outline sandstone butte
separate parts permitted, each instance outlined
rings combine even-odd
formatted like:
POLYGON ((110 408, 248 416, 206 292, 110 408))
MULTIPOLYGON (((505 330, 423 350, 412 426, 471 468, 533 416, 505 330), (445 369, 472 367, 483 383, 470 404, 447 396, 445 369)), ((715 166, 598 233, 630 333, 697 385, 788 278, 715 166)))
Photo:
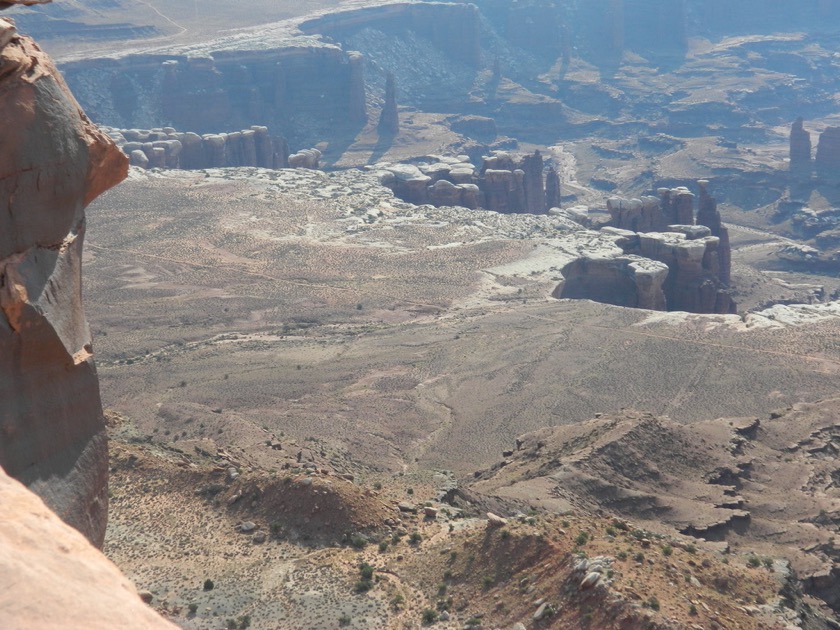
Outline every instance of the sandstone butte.
POLYGON ((160 630, 176 628, 142 602, 134 587, 109 560, 96 549, 77 531, 63 523, 40 499, 0 470, 0 564, 0 627, 9 630, 53 630, 64 628, 95 630, 129 629, 160 630))

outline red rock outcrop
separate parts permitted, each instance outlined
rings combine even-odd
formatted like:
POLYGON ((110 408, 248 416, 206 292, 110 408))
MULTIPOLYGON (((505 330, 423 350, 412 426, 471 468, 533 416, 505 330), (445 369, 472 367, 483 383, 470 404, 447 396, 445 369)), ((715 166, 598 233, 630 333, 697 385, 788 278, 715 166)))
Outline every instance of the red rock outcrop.
POLYGON ((127 157, 85 117, 49 58, 30 39, 18 36, 12 22, 0 18, 0 107, 6 122, 0 129, 0 302, 0 466, 33 490, 64 520, 81 531, 96 545, 102 544, 107 516, 107 443, 90 337, 81 302, 81 267, 86 205, 102 192, 127 176, 127 157))
POLYGON ((98 551, 78 532, 69 527, 50 511, 40 499, 0 469, 0 560, 0 627, 7 629, 48 630, 79 628, 90 630, 170 630, 176 627, 164 620, 141 601, 134 587, 107 558, 98 551))

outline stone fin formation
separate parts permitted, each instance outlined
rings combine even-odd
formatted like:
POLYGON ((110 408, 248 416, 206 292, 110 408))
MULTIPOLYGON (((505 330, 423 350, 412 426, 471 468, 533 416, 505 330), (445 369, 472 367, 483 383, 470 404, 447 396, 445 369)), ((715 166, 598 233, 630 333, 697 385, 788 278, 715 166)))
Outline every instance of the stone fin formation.
POLYGON ((0 19, 0 108, 9 124, 0 125, 0 173, 0 268, 0 466, 40 496, 50 508, 98 547, 103 542, 107 517, 108 452, 97 377, 92 358, 92 343, 81 302, 81 268, 85 221, 84 209, 94 198, 126 177, 128 161, 111 140, 86 118, 50 59, 29 39, 18 35, 12 21, 0 19))

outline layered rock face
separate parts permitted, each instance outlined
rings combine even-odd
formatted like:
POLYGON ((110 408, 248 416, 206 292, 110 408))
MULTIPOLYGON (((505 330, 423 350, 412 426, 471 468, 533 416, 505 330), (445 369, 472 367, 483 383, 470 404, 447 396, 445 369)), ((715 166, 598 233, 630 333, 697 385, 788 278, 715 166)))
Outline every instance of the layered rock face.
POLYGON ((85 117, 50 60, 30 39, 19 37, 10 21, 0 19, 0 107, 7 122, 0 129, 0 173, 0 310, 0 466, 42 497, 49 507, 98 546, 103 541, 107 516, 107 443, 89 332, 82 308, 81 293, 82 244, 85 230, 84 207, 98 195, 126 177, 128 159, 85 117))
POLYGON ((463 206, 469 208, 480 208, 505 213, 545 214, 551 207, 559 206, 560 194, 559 176, 552 168, 544 175, 544 161, 539 151, 529 155, 516 155, 506 152, 498 151, 484 157, 482 168, 478 172, 467 156, 450 157, 438 156, 429 156, 429 161, 414 165, 378 163, 372 168, 380 174, 380 182, 393 190, 397 196, 412 203, 419 204, 429 203, 436 206, 463 206))
POLYGON ((149 130, 102 128, 129 158, 132 165, 144 168, 168 168, 188 170, 221 167, 253 166, 276 169, 288 167, 290 158, 288 146, 285 139, 271 136, 267 127, 253 126, 236 132, 199 135, 191 132, 179 132, 170 127, 149 130))
POLYGON ((84 628, 88 630, 171 630, 176 627, 160 617, 141 601, 134 587, 111 562, 77 532, 58 519, 40 499, 0 469, 0 551, 0 627, 33 630, 54 630, 58 628, 84 628))
POLYGON ((256 51, 240 50, 219 50, 200 55, 130 55, 119 59, 78 61, 64 64, 62 70, 84 106, 100 122, 119 128, 170 126, 199 134, 211 134, 223 129, 249 129, 256 122, 287 133, 301 125, 312 126, 360 125, 367 121, 363 55, 332 45, 314 43, 310 46, 287 46, 256 51))
POLYGON ((735 313, 736 307, 729 289, 731 265, 731 250, 727 228, 723 226, 716 202, 708 193, 708 181, 698 181, 700 191, 699 206, 695 226, 694 209, 695 196, 686 188, 659 189, 659 196, 631 200, 612 198, 607 202, 612 228, 620 238, 617 243, 625 253, 640 256, 667 264, 668 273, 663 285, 667 309, 701 313, 735 313))

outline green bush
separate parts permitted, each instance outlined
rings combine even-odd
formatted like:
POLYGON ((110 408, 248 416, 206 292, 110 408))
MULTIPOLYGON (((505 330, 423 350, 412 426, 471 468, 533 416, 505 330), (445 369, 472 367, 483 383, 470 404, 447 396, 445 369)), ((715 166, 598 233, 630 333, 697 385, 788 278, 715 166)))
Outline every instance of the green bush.
POLYGON ((438 618, 438 612, 433 609, 428 608, 423 611, 422 616, 423 623, 428 625, 436 622, 438 618))
POLYGON ((356 533, 351 536, 350 541, 353 547, 357 549, 362 549, 367 545, 368 541, 366 537, 360 534, 356 533))
POLYGON ((367 592, 373 588, 373 581, 363 579, 356 582, 354 586, 354 591, 361 594, 367 592))

